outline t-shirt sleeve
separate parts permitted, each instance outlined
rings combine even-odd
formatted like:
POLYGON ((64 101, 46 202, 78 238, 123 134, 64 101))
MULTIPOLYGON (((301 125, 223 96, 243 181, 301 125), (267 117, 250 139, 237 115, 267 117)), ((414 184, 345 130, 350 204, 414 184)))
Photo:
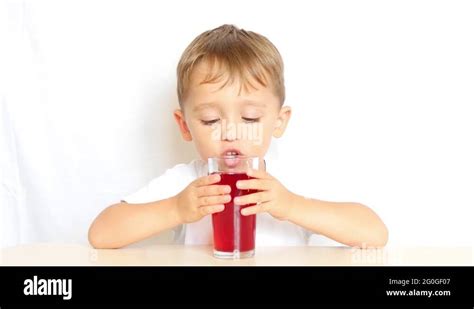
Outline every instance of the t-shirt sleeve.
POLYGON ((197 177, 195 170, 191 163, 189 164, 179 164, 167 170, 160 176, 152 180, 146 185, 135 192, 121 199, 122 202, 133 204, 147 203, 165 199, 174 196, 180 192, 191 182, 197 177))

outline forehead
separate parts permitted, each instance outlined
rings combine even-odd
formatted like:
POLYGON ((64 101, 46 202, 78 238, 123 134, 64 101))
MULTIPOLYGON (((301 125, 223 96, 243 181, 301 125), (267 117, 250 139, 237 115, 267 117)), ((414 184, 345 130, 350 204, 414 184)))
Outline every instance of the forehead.
POLYGON ((231 77, 228 71, 217 66, 212 66, 205 62, 197 64, 190 76, 188 94, 188 100, 190 104, 194 105, 212 102, 233 101, 237 100, 245 103, 257 105, 264 103, 271 103, 268 101, 275 101, 278 105, 278 98, 271 87, 263 85, 256 80, 250 77, 246 78, 236 75, 231 77))

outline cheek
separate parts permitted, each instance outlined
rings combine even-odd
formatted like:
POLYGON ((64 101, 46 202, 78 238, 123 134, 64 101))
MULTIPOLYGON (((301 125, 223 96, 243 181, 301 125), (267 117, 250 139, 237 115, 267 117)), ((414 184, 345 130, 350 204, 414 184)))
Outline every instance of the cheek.
POLYGON ((196 144, 202 146, 207 146, 212 145, 211 133, 206 130, 197 130, 195 135, 193 136, 196 144))
POLYGON ((254 139, 247 144, 249 148, 250 149, 251 149, 250 153, 261 155, 264 155, 269 147, 272 138, 273 128, 272 126, 267 124, 261 123, 261 126, 258 131, 254 131, 252 137, 254 139))
POLYGON ((262 122, 263 129, 263 133, 262 135, 266 138, 270 139, 272 135, 276 126, 276 120, 272 119, 270 120, 268 120, 263 123, 262 122))
POLYGON ((193 126, 190 128, 193 138, 194 141, 197 146, 201 148, 212 148, 215 143, 213 139, 213 130, 214 130, 212 126, 203 126, 202 124, 198 124, 193 126))

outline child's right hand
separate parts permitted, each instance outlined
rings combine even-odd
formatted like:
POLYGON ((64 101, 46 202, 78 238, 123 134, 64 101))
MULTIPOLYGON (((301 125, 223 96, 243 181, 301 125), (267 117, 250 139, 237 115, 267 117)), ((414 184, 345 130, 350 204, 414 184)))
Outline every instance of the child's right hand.
POLYGON ((207 215, 219 212, 224 210, 224 203, 230 202, 231 198, 229 194, 231 190, 230 186, 226 185, 214 185, 220 181, 220 174, 213 174, 196 179, 196 180, 191 183, 181 192, 175 196, 177 212, 181 223, 189 223, 197 221, 207 215))

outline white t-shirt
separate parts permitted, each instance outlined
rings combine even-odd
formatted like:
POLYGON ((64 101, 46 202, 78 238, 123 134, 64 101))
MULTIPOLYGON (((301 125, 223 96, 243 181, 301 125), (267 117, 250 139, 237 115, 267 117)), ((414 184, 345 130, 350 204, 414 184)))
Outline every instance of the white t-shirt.
MULTIPOLYGON (((131 204, 137 204, 150 202, 165 199, 174 196, 180 192, 193 181, 198 178, 207 175, 207 162, 200 160, 194 160, 187 164, 179 164, 169 169, 162 175, 152 180, 146 186, 121 200, 131 204)), ((311 234, 309 231, 297 225, 287 221, 282 221, 274 218, 268 213, 257 214, 256 233, 256 247, 263 246, 278 246, 307 245, 311 234)), ((174 243, 181 244, 197 245, 212 244, 212 217, 209 215, 196 222, 174 228, 174 243)), ((266 171, 277 178, 277 170, 272 161, 265 158, 266 171)))

